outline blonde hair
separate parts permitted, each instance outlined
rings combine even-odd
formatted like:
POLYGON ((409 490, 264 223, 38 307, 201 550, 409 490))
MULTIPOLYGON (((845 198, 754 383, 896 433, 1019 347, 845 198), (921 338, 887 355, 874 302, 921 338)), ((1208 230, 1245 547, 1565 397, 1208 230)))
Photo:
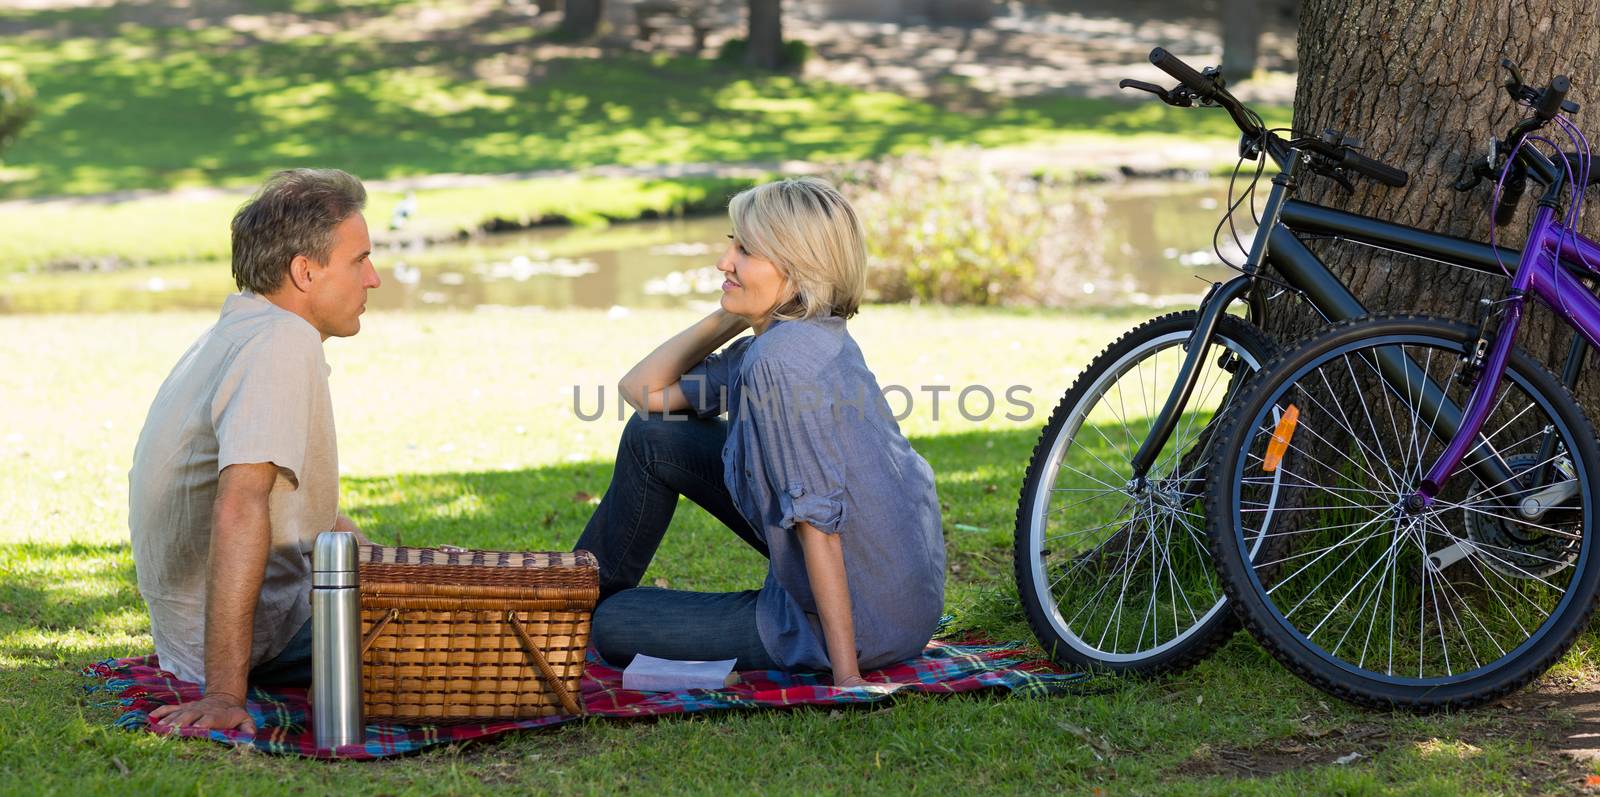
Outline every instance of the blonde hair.
POLYGON ((865 230, 850 203, 828 182, 814 177, 797 177, 764 184, 739 192, 730 202, 729 213, 736 240, 752 255, 771 261, 786 278, 786 294, 780 298, 770 317, 777 320, 795 320, 827 315, 849 318, 857 313, 866 285, 865 230))

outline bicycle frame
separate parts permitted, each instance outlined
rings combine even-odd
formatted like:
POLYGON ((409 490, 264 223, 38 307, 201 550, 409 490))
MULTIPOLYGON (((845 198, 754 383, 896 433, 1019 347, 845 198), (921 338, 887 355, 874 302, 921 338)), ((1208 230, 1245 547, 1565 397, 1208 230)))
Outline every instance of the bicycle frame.
MULTIPOLYGON (((1262 228, 1270 232, 1256 235, 1241 276, 1213 285, 1201 304, 1199 318, 1171 393, 1156 416, 1149 435, 1131 460, 1134 489, 1142 487, 1161 449, 1165 446, 1196 384, 1203 355, 1212 342, 1218 318, 1238 299, 1248 301, 1250 318, 1260 324, 1267 309, 1253 289, 1264 265, 1270 266, 1287 286, 1297 291, 1329 321, 1349 320, 1367 313, 1367 309, 1301 240, 1302 235, 1352 242, 1504 277, 1502 263, 1524 261, 1522 252, 1290 199, 1296 184, 1295 171, 1308 160, 1300 151, 1269 145, 1268 154, 1281 165, 1263 210, 1262 228)), ((1492 397, 1470 403, 1481 418, 1456 406, 1421 367, 1396 353, 1379 353, 1379 368, 1389 384, 1415 386, 1413 398, 1434 422, 1433 434, 1441 441, 1461 440, 1457 458, 1439 470, 1447 476, 1464 456, 1492 406, 1492 397)), ((1600 303, 1555 260, 1600 262, 1600 246, 1579 237, 1582 246, 1563 247, 1561 242, 1571 236, 1552 222, 1553 211, 1542 206, 1530 241, 1541 243, 1524 251, 1555 253, 1549 258, 1534 257, 1529 263, 1548 262, 1548 268, 1530 268, 1521 285, 1570 297, 1581 294, 1588 302, 1580 312, 1593 312, 1592 333, 1600 332, 1600 303)), ((1501 485, 1512 481, 1511 468, 1493 452, 1468 466, 1487 485, 1501 485)), ((1600 334, 1575 336, 1564 376, 1569 387, 1575 383, 1588 345, 1600 346, 1600 334)), ((1553 184, 1561 182, 1548 159, 1532 165, 1553 184)), ((1501 368, 1510 345, 1499 351, 1501 368)))
MULTIPOLYGON (((1482 371, 1469 399, 1465 419, 1416 492, 1420 506, 1429 505, 1466 456, 1492 409, 1521 318, 1526 296, 1530 291, 1590 345, 1600 346, 1600 300, 1561 263, 1600 263, 1600 244, 1556 223, 1557 204, 1542 200, 1505 301, 1505 315, 1484 360, 1482 371)), ((1570 389, 1581 369, 1581 354, 1575 362, 1570 356, 1564 376, 1570 389)), ((1519 505, 1517 510, 1525 516, 1536 516, 1541 513, 1519 505)), ((1550 458, 1551 451, 1541 451, 1541 465, 1550 458)))

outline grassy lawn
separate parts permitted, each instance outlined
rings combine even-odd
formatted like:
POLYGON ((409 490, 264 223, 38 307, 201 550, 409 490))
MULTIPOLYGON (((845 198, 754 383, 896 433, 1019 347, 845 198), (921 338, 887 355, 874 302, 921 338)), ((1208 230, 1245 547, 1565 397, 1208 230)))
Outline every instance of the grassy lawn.
MULTIPOLYGON (((1278 794, 1288 792, 1441 794, 1571 793, 1587 771, 1550 748, 1574 716, 1538 692, 1475 712, 1422 718, 1354 710, 1304 686, 1242 636, 1194 671, 1152 682, 1093 680, 1077 695, 1046 700, 906 696, 867 710, 720 714, 646 722, 586 721, 485 745, 445 749, 379 765, 331 764, 244 754, 205 742, 167 740, 108 727, 117 710, 80 691, 79 667, 101 657, 142 653, 152 646, 126 540, 126 469, 146 406, 167 370, 214 314, 0 317, 0 479, 0 744, 0 792, 60 794, 517 793, 1048 793, 1278 794), (1331 762, 1351 752, 1363 756, 1343 767, 1331 762)), ((572 544, 608 479, 621 420, 579 421, 572 409, 577 384, 586 410, 640 353, 693 318, 685 312, 641 311, 620 319, 576 311, 371 314, 360 336, 327 344, 342 447, 343 505, 377 540, 490 547, 564 548, 572 544)), ((951 569, 946 605, 967 626, 999 640, 1027 638, 1011 585, 1010 540, 1017 487, 1043 415, 1080 366, 1136 317, 871 307, 851 325, 881 383, 910 386, 918 400, 902 427, 937 472, 951 569), (1036 415, 1027 421, 967 421, 944 394, 937 421, 921 385, 986 386, 999 395, 1012 384, 1029 385, 1036 415)), ((686 502, 647 578, 690 589, 733 589, 759 583, 763 564, 702 511, 686 502)), ((1588 678, 1594 641, 1588 637, 1552 678, 1588 678)))
MULTIPOLYGON (((119 191, 248 188, 272 171, 291 166, 338 166, 367 179, 706 162, 850 161, 919 149, 938 141, 997 146, 1039 142, 1160 146, 1183 141, 1233 138, 1236 129, 1221 112, 1183 112, 1154 102, 1045 97, 958 104, 936 103, 682 57, 621 53, 596 58, 596 50, 554 43, 525 16, 505 9, 469 15, 470 0, 322 4, 276 0, 238 0, 166 15, 155 5, 0 10, 0 58, 25 66, 38 92, 39 117, 14 148, 2 155, 0 199, 75 196, 119 191)), ((0 216, 0 272, 106 257, 140 265, 226 256, 225 223, 243 197, 206 193, 89 204, 10 204, 0 216)), ((556 218, 587 222, 715 206, 740 180, 604 178, 550 179, 419 192, 422 232, 449 233, 497 218, 518 222, 556 218)), ((372 204, 382 221, 400 194, 379 193, 372 204)), ((1266 108, 1269 123, 1287 123, 1288 110, 1266 108)))
MULTIPOLYGON (((395 16, 395 8, 268 16, 272 2, 234 3, 277 28, 199 17, 204 25, 117 17, 118 8, 48 11, 9 10, 0 19, 19 32, 0 42, 0 56, 26 67, 39 93, 40 118, 5 159, 12 174, 0 193, 13 197, 243 184, 284 165, 331 162, 369 179, 450 172, 483 173, 617 164, 857 159, 886 155, 938 139, 998 145, 1058 134, 1080 136, 1234 137, 1236 130, 1222 113, 1183 113, 1156 103, 1050 98, 987 101, 980 109, 949 108, 892 94, 757 72, 696 58, 617 54, 602 58, 571 48, 542 47, 532 24, 410 34, 362 26, 395 16), (501 62, 521 57, 518 71, 501 62)), ((432 6, 445 13, 462 0, 396 5, 432 6)))

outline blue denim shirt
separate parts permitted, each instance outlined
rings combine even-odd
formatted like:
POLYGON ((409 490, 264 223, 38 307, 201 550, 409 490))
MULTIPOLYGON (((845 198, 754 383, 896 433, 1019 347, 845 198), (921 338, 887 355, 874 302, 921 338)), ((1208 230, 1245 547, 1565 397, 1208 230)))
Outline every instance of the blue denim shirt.
POLYGON ((787 670, 832 669, 795 525, 804 520, 822 532, 840 534, 852 608, 859 665, 866 670, 918 655, 933 634, 943 610, 945 559, 939 504, 931 468, 901 434, 877 382, 841 317, 774 322, 762 335, 742 337, 685 373, 681 387, 701 418, 728 413, 730 426, 723 454, 725 483, 742 515, 764 535, 770 551, 769 571, 757 601, 758 629, 769 654, 787 670))

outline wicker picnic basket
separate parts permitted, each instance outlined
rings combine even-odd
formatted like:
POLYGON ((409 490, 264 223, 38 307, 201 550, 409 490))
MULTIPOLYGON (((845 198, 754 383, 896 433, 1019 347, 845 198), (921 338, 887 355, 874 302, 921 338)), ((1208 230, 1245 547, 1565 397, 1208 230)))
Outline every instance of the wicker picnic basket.
POLYGON ((599 595, 597 559, 587 551, 522 553, 374 546, 361 546, 358 555, 362 637, 362 687, 365 715, 373 722, 435 722, 529 718, 557 714, 582 714, 580 687, 593 610, 599 595))

